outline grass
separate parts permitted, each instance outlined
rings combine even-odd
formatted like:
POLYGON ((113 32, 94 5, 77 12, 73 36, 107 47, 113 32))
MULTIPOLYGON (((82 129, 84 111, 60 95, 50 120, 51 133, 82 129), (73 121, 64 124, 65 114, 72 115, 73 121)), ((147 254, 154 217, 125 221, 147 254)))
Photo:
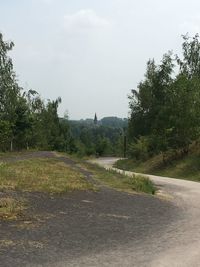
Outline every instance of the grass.
POLYGON ((195 181, 200 181, 200 156, 195 154, 191 154, 181 159, 174 160, 168 164, 163 164, 162 157, 161 155, 156 156, 148 160, 143 162, 137 161, 131 159, 125 160, 120 160, 115 164, 115 168, 116 167, 123 170, 128 170, 136 172, 152 174, 162 176, 170 177, 195 181))
POLYGON ((11 197, 2 197, 4 198, 0 198, 0 218, 3 219, 16 219, 22 212, 25 206, 23 201, 21 200, 17 200, 11 197))
POLYGON ((149 173, 151 172, 152 166, 152 164, 154 169, 154 164, 151 163, 149 164, 146 162, 137 161, 132 159, 120 159, 122 160, 118 160, 114 165, 114 167, 119 168, 117 169, 132 171, 134 172, 149 173))
POLYGON ((96 164, 87 163, 83 163, 83 166, 93 173, 95 179, 100 181, 104 183, 106 185, 115 189, 120 190, 131 192, 135 191, 137 192, 141 192, 151 194, 155 194, 156 190, 155 186, 153 184, 150 180, 150 179, 144 176, 139 175, 128 176, 124 174, 122 174, 114 170, 106 170, 102 167, 101 167, 96 164))
POLYGON ((86 190, 93 189, 92 185, 86 181, 83 175, 69 167, 63 163, 55 159, 51 158, 50 159, 34 158, 34 159, 15 162, 5 163, 1 163, 0 168, 0 190, 13 190, 32 191, 52 193, 62 193, 77 190, 86 190))
POLYGON ((132 184, 132 189, 138 192, 142 192, 150 194, 155 194, 156 190, 155 186, 154 185, 150 179, 148 177, 140 175, 133 175, 131 180, 132 184))

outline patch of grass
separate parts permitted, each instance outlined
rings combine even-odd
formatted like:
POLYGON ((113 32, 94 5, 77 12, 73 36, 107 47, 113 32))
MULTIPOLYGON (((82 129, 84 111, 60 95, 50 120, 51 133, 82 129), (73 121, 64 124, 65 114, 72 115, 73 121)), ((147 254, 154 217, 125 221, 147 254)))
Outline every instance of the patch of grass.
POLYGON ((159 155, 145 161, 141 161, 132 159, 122 159, 117 161, 114 165, 114 167, 119 168, 117 169, 125 170, 142 173, 146 173, 149 174, 160 168, 163 163, 162 161, 162 157, 163 156, 159 155))
POLYGON ((138 164, 137 164, 138 162, 133 160, 127 159, 121 159, 117 161, 114 165, 114 167, 120 169, 120 170, 135 171, 136 173, 136 169, 138 164))
POLYGON ((33 158, 33 159, 7 163, 1 163, 0 168, 0 190, 7 190, 9 189, 14 190, 33 191, 53 193, 62 193, 70 191, 79 190, 90 190, 94 189, 93 185, 92 185, 86 181, 84 176, 77 171, 74 170, 65 164, 60 162, 56 159, 50 158, 46 159, 40 158, 33 158))
POLYGON ((83 163, 84 166, 90 171, 94 174, 94 178, 101 181, 102 182, 106 185, 114 188, 118 190, 121 190, 131 192, 135 191, 138 192, 142 192, 150 194, 155 194, 156 190, 155 186, 153 184, 148 177, 137 175, 128 176, 124 174, 120 173, 115 170, 107 170, 100 166, 96 164, 87 163, 83 163))
POLYGON ((156 189, 152 181, 147 177, 140 175, 133 175, 132 178, 132 183, 133 187, 132 189, 138 192, 144 192, 150 194, 155 194, 156 190, 156 189))
POLYGON ((2 197, 4 198, 0 198, 0 218, 5 219, 15 219, 21 214, 23 209, 24 209, 24 205, 23 201, 14 199, 15 198, 7 197, 2 197))
POLYGON ((143 162, 138 161, 130 159, 126 160, 119 160, 115 165, 115 167, 123 170, 127 170, 135 172, 146 173, 156 175, 176 178, 189 180, 196 181, 200 181, 200 159, 199 155, 191 154, 181 159, 174 160, 168 164, 164 164, 162 160, 162 157, 163 156, 159 155, 148 160, 143 162))

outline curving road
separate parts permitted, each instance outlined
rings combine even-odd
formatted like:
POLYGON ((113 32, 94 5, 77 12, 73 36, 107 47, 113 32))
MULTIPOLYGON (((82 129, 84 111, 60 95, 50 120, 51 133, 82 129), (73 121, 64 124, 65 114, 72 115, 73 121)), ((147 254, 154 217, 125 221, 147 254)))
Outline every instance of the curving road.
MULTIPOLYGON (((181 212, 181 216, 170 225, 170 227, 159 236, 157 238, 155 246, 155 252, 151 258, 150 256, 148 265, 143 266, 161 266, 190 267, 194 266, 196 267, 200 266, 200 183, 189 181, 151 175, 146 175, 156 184, 159 189, 159 196, 167 199, 176 205, 181 212), (160 248, 158 252, 158 247, 160 248)), ((94 161, 96 163, 108 169, 116 162, 117 158, 101 158, 94 161)), ((124 173, 127 175, 132 175, 133 173, 128 171, 124 171, 113 168, 119 172, 124 173)))

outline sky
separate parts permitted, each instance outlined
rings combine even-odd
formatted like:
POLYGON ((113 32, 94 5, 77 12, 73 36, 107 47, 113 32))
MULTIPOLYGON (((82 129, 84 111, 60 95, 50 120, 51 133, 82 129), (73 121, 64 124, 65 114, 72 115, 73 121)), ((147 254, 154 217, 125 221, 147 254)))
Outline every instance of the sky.
POLYGON ((136 89, 139 82, 143 79, 146 68, 146 63, 149 58, 154 58, 158 64, 163 54, 170 50, 180 54, 182 40, 181 35, 188 33, 192 36, 200 31, 200 0, 170 0, 166 1, 156 0, 56 0, 0 0, 0 30, 3 34, 5 40, 14 40, 15 46, 10 55, 13 60, 14 66, 20 85, 26 90, 33 89, 37 91, 43 99, 55 99, 60 96, 63 100, 59 108, 59 115, 62 116, 67 111, 71 119, 93 118, 96 111, 98 118, 109 116, 128 117, 128 96, 132 88, 136 89))

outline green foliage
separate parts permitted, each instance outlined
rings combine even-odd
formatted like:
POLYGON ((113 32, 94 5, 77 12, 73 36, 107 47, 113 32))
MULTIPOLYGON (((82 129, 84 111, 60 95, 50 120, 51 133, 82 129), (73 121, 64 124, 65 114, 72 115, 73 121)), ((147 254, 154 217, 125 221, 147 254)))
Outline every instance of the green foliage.
POLYGON ((8 121, 4 121, 0 120, 0 141, 1 139, 0 146, 0 150, 2 151, 6 151, 8 149, 11 136, 11 126, 9 122, 8 121))
POLYGON ((156 189, 155 189, 154 185, 151 180, 147 177, 140 175, 133 175, 133 178, 131 179, 132 185, 132 189, 138 192, 142 192, 146 193, 155 194, 156 189))
POLYGON ((183 37, 184 41, 182 46, 183 50, 182 60, 176 55, 174 60, 172 53, 165 54, 160 64, 156 65, 154 60, 148 60, 147 67, 144 80, 138 86, 137 90, 132 90, 131 94, 129 97, 130 114, 128 132, 131 143, 130 148, 130 156, 137 158, 144 159, 155 154, 164 153, 169 149, 182 151, 182 155, 188 153, 189 145, 198 138, 200 131, 200 43, 197 35, 191 39, 187 36, 183 37), (175 66, 179 67, 178 73, 174 74, 175 66))
MULTIPOLYGON (((112 116, 110 117, 105 117, 99 120, 98 120, 97 124, 100 126, 102 126, 112 128, 127 128, 128 123, 128 119, 126 118, 120 118, 112 116)), ((71 119, 70 124, 75 125, 84 126, 88 126, 90 127, 94 125, 94 120, 92 119, 84 119, 86 120, 80 119, 82 120, 72 120, 71 119)))
POLYGON ((102 182, 108 186, 112 187, 116 189, 131 192, 133 191, 146 193, 151 194, 155 194, 156 190, 156 188, 152 182, 150 181, 148 177, 140 175, 133 175, 129 176, 113 169, 107 170, 105 170, 105 168, 98 166, 100 165, 83 162, 83 166, 85 167, 94 174, 94 178, 101 181, 102 182))
POLYGON ((184 41, 182 45, 183 57, 183 59, 180 59, 178 55, 176 55, 177 62, 180 68, 180 72, 183 74, 187 75, 188 78, 191 78, 195 76, 200 77, 200 48, 199 35, 197 34, 192 38, 191 38, 187 35, 189 34, 185 35, 184 34, 183 39, 184 41))
POLYGON ((12 149, 18 150, 31 147, 32 148, 48 149, 53 150, 69 151, 73 150, 73 142, 71 137, 67 118, 61 121, 59 119, 57 111, 58 107, 61 101, 60 97, 54 101, 49 101, 46 103, 43 101, 35 90, 29 90, 26 94, 18 85, 11 58, 8 56, 8 52, 13 48, 14 44, 11 42, 5 42, 1 33, 0 34, 0 151, 5 151, 11 148, 12 149))
POLYGON ((96 156, 111 155, 117 155, 122 156, 123 152, 123 137, 121 128, 114 128, 106 126, 94 125, 94 123, 90 125, 81 123, 80 121, 69 121, 71 132, 73 137, 76 141, 77 151, 78 154, 83 156, 98 155, 96 156))
POLYGON ((18 120, 18 110, 17 110, 19 102, 18 101, 20 97, 20 89, 16 81, 15 72, 14 74, 12 60, 7 54, 13 48, 14 44, 11 42, 4 42, 2 34, 0 32, 0 119, 2 127, 1 133, 2 137, 0 147, 4 150, 8 148, 6 144, 9 140, 11 142, 14 136, 15 132, 15 127, 18 120))
POLYGON ((91 155, 90 152, 90 148, 86 148, 86 147, 81 141, 77 141, 76 144, 77 155, 78 157, 82 157, 91 155))
POLYGON ((104 137, 103 138, 99 136, 97 136, 96 149, 96 153, 100 156, 102 156, 104 154, 108 154, 109 152, 110 150, 111 152, 111 145, 109 139, 104 137))
POLYGON ((184 179, 196 181, 200 182, 200 156, 199 158, 200 153, 200 149, 199 144, 193 144, 194 148, 190 150, 189 154, 183 158, 177 151, 168 151, 165 155, 165 161, 163 161, 163 155, 157 155, 145 161, 138 161, 134 159, 126 159, 117 161, 115 167, 123 170, 127 170, 139 173, 146 173, 154 175, 184 179))
POLYGON ((127 119, 124 119, 116 117, 105 117, 101 119, 99 123, 103 126, 105 126, 115 128, 122 128, 127 127, 128 122, 127 119))
POLYGON ((149 148, 148 139, 144 137, 140 137, 137 141, 138 142, 134 142, 129 145, 129 155, 133 158, 137 159, 138 160, 144 160, 148 158, 148 150, 149 148))

